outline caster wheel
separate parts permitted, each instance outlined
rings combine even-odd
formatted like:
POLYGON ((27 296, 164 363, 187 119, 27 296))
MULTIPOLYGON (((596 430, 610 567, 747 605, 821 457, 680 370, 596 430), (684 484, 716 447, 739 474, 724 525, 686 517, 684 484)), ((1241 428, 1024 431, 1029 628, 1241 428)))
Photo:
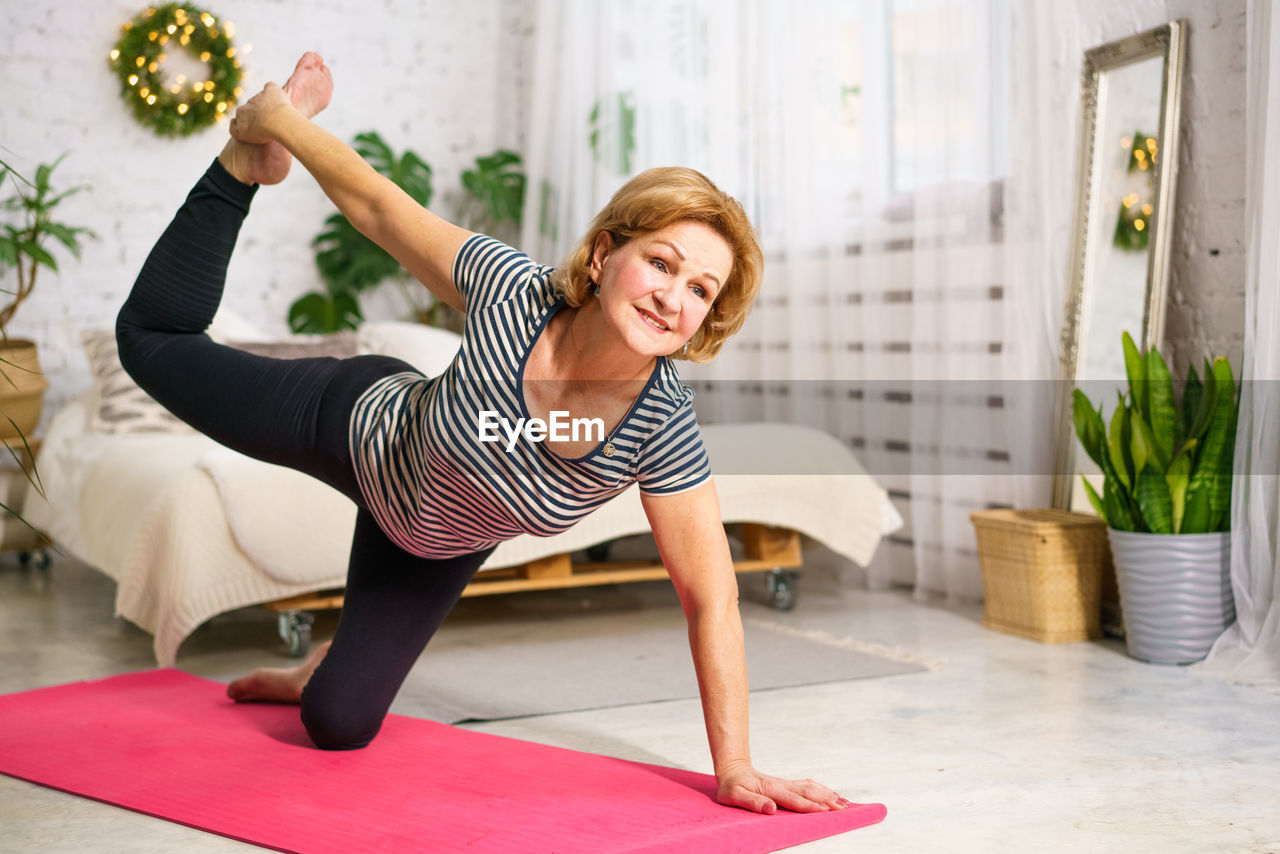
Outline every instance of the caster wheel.
POLYGON ((796 573, 780 569, 774 569, 766 577, 768 589, 773 607, 781 611, 791 611, 795 606, 797 593, 798 577, 796 573))
POLYGON ((47 571, 51 565, 51 559, 47 549, 40 548, 32 551, 26 550, 19 552, 17 556, 20 568, 25 571, 32 569, 42 572, 47 571))
POLYGON ((586 552, 589 559, 594 562, 603 562, 607 560, 609 552, 609 543, 600 543, 587 548, 586 552))
POLYGON ((315 617, 309 613, 292 610, 283 612, 278 615, 278 633, 285 644, 288 655, 294 658, 300 658, 306 655, 310 646, 311 628, 315 617))

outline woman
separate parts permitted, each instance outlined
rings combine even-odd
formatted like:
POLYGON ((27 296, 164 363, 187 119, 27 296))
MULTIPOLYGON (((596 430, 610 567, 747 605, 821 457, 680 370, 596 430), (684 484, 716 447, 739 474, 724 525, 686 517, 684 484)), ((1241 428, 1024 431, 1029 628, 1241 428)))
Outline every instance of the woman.
POLYGON ((233 699, 296 702, 315 745, 329 749, 361 748, 375 736, 404 677, 480 565, 498 542, 524 532, 545 536, 564 529, 634 481, 686 615, 721 803, 762 812, 839 810, 849 803, 823 785, 762 775, 752 767, 748 746, 748 696, 736 579, 690 400, 667 357, 709 358, 741 324, 758 287, 761 257, 741 207, 692 170, 655 170, 635 178, 607 206, 563 271, 540 267, 509 247, 449 224, 420 207, 346 145, 308 120, 328 104, 332 81, 319 56, 307 53, 283 88, 270 84, 235 113, 231 141, 195 188, 153 250, 117 320, 121 361, 140 384, 180 417, 221 443, 257 458, 307 472, 345 493, 359 506, 342 615, 334 638, 295 669, 260 669, 228 686, 233 699), (227 262, 256 186, 283 180, 294 157, 304 165, 351 223, 393 255, 440 299, 467 314, 462 349, 443 376, 428 380, 404 362, 381 356, 274 361, 214 344, 205 333, 221 297, 227 262), (556 413, 599 421, 594 436, 507 431, 497 442, 484 440, 482 417, 510 424, 553 421, 556 413))

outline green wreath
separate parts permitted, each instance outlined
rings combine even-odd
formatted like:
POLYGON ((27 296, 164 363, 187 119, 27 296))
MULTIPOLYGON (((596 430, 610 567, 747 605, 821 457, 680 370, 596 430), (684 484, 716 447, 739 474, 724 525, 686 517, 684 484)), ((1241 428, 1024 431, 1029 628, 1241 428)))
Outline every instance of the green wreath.
POLYGON ((123 34, 110 54, 110 65, 120 78, 123 97, 141 123, 162 136, 186 136, 230 115, 243 91, 239 85, 243 75, 236 50, 232 43, 233 24, 221 22, 210 13, 174 2, 157 8, 149 8, 123 27, 123 34), (189 81, 180 76, 171 82, 163 71, 167 47, 177 45, 208 66, 207 80, 189 81))

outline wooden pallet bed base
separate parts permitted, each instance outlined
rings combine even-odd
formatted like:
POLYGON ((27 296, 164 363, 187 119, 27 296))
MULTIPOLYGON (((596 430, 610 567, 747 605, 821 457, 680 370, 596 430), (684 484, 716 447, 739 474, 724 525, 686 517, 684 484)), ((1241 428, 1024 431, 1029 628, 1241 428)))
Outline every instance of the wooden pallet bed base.
MULTIPOLYGON (((561 553, 521 565, 480 571, 463 592, 464 597, 534 590, 633 582, 666 578, 668 573, 662 563, 656 560, 627 560, 572 563, 569 553, 561 553)), ((735 572, 756 572, 799 568, 802 564, 800 534, 794 530, 753 523, 743 523, 741 536, 746 557, 734 561, 735 572)), ((276 612, 308 611, 340 608, 343 603, 342 591, 321 591, 265 603, 265 607, 276 612)))

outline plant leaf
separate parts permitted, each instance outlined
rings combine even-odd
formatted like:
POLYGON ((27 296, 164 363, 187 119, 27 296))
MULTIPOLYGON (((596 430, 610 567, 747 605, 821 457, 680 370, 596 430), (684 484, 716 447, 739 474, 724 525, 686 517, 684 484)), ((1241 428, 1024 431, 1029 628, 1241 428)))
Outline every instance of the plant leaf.
POLYGON ((50 210, 56 206, 64 199, 79 192, 89 189, 88 185, 81 185, 62 192, 49 199, 43 201, 41 206, 45 211, 50 210))
POLYGON ((1176 416, 1171 375, 1165 362, 1157 348, 1153 347, 1146 352, 1145 360, 1147 387, 1147 402, 1149 409, 1145 410, 1156 450, 1156 457, 1163 462, 1165 467, 1171 462, 1175 446, 1176 416))
POLYGON ((1171 502, 1171 533, 1181 533, 1185 510, 1187 488, 1189 484, 1192 460, 1191 451, 1195 445, 1195 439, 1189 441, 1183 452, 1178 455, 1171 463, 1165 474, 1165 480, 1168 486, 1171 502))
POLYGON ((80 258, 80 248, 78 234, 88 229, 73 228, 57 223, 49 223, 43 224, 43 230, 61 243, 78 259, 80 258))
POLYGON ((12 508, 0 501, 0 510, 7 514, 28 528, 33 532, 43 538, 45 534, 33 526, 14 508, 12 508))
MULTIPOLYGON (((13 431, 21 442, 26 455, 25 459, 10 442, 5 442, 4 445, 26 479, 41 497, 47 497, 40 477, 35 459, 35 455, 25 435, 11 416, 5 414, 4 416, 11 426, 13 431), (27 459, 31 461, 30 472, 26 464, 27 459)), ((19 517, 17 518, 25 524, 30 525, 19 517)))
POLYGON ((1196 438, 1194 431, 1195 423, 1200 403, 1204 395, 1204 386, 1196 372, 1194 365, 1189 364, 1179 409, 1179 446, 1191 438, 1196 438))
POLYGON ((1091 403, 1080 389, 1074 389, 1073 394, 1073 419, 1077 435, 1086 452, 1099 467, 1103 466, 1103 447, 1106 434, 1100 412, 1094 409, 1091 403))
POLYGON ((1173 533, 1172 516, 1172 500, 1168 484, 1162 472, 1158 471, 1149 463, 1138 475, 1136 493, 1139 506, 1146 525, 1153 533, 1168 534, 1173 533))
POLYGON ((321 334, 357 327, 361 316, 358 304, 350 293, 342 293, 332 296, 317 292, 310 292, 294 302, 289 311, 289 325, 295 333, 321 334))
POLYGON ((1122 484, 1109 454, 1103 455, 1101 468, 1104 476, 1103 488, 1104 506, 1106 506, 1106 498, 1108 494, 1112 495, 1115 506, 1115 514, 1121 518, 1124 524, 1131 526, 1125 530, 1145 530, 1134 492, 1134 488, 1126 487, 1122 484))
POLYGON ((42 264, 57 272, 57 265, 56 261, 52 255, 34 242, 30 240, 26 240, 19 243, 17 248, 22 252, 34 259, 37 263, 42 264))
POLYGON ((1131 489, 1133 483, 1130 457, 1128 453, 1130 442, 1125 440, 1131 431, 1128 422, 1128 414, 1122 398, 1113 414, 1110 425, 1107 446, 1112 466, 1125 489, 1131 489))
POLYGON ((1209 425, 1212 414, 1217 404, 1217 396, 1224 391, 1230 393, 1229 389, 1220 389, 1215 381, 1212 366, 1205 360, 1205 370, 1204 381, 1198 398, 1191 426, 1188 431, 1188 438, 1202 440, 1209 425))
POLYGON ((339 318, 340 328, 347 329, 357 329, 363 317, 356 295, 349 293, 336 294, 333 301, 335 310, 339 318))
POLYGON ((334 214, 326 220, 327 227, 313 241, 316 265, 330 292, 334 294, 349 290, 358 292, 374 286, 386 278, 401 274, 402 268, 397 260, 361 233, 342 214, 334 214))
POLYGON ((1122 337, 1127 379, 1129 384, 1131 400, 1139 413, 1146 417, 1148 412, 1146 393, 1146 372, 1143 358, 1127 331, 1122 333, 1122 337))
POLYGON ((1115 479, 1106 478, 1103 485, 1103 503, 1105 511, 1105 516, 1110 526, 1123 531, 1138 531, 1139 527, 1126 498, 1118 492, 1115 479))
POLYGON ((1086 494, 1097 515, 1107 522, 1110 527, 1110 523, 1103 499, 1099 496, 1093 486, 1084 475, 1080 475, 1086 494))
POLYGON ((499 149, 490 158, 495 168, 500 169, 508 165, 519 165, 522 161, 521 156, 516 152, 505 149, 499 149))
POLYGON ((1131 432, 1131 456, 1134 467, 1136 485, 1136 475, 1141 472, 1153 454, 1152 443, 1150 437, 1150 431, 1141 415, 1135 411, 1130 411, 1130 421, 1133 428, 1131 432))
MULTIPOLYGON (((1231 496, 1234 472, 1234 451, 1238 417, 1238 402, 1235 397, 1235 384, 1230 365, 1226 358, 1217 358, 1213 363, 1214 387, 1226 390, 1226 394, 1219 396, 1214 415, 1214 423, 1221 419, 1222 444, 1217 454, 1217 462, 1214 469, 1216 476, 1211 482, 1209 494, 1210 522, 1210 531, 1229 530, 1231 496)), ((1210 432, 1215 424, 1211 423, 1210 432)))
POLYGON ((432 169, 414 151, 406 151, 400 162, 395 179, 396 183, 421 206, 426 207, 430 204, 433 194, 432 177, 432 169))
POLYGON ((289 309, 288 320, 291 330, 295 333, 318 333, 336 331, 330 327, 331 312, 327 310, 328 297, 318 292, 309 292, 294 302, 289 309))
POLYGON ((1190 478, 1186 494, 1184 514, 1180 533, 1192 534, 1209 532, 1210 517, 1209 504, 1210 478, 1202 474, 1199 464, 1190 478))
POLYGON ((1238 412, 1230 366, 1225 359, 1217 359, 1211 368, 1216 399, 1191 475, 1187 493, 1187 505, 1183 523, 1183 533, 1210 533, 1229 526, 1230 498, 1232 489, 1234 440, 1238 412))
POLYGON ((377 132, 369 131, 355 135, 353 148, 378 172, 389 179, 393 179, 396 164, 394 154, 389 146, 377 132))
POLYGON ((520 157, 513 152, 500 150, 490 156, 476 158, 476 169, 466 170, 462 175, 462 183, 471 195, 483 205, 487 218, 487 228, 510 220, 519 226, 522 217, 526 180, 525 175, 519 171, 520 157))

